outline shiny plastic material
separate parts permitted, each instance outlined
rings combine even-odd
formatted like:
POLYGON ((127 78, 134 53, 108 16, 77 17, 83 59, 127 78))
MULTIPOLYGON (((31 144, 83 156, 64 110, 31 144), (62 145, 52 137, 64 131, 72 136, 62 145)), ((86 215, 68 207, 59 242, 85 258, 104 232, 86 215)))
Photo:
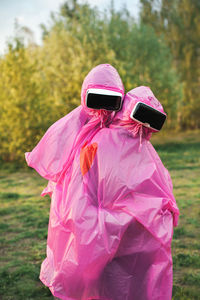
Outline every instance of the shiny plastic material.
MULTIPOLYGON (((88 74, 83 83, 81 95, 81 103, 82 105, 52 125, 47 131, 43 137, 33 150, 24 154, 28 165, 36 170, 42 177, 46 178, 49 182, 47 186, 42 193, 43 196, 47 194, 52 195, 51 208, 56 203, 57 206, 61 205, 61 199, 65 194, 69 187, 70 180, 73 169, 71 167, 73 163, 75 154, 78 151, 85 141, 91 139, 102 127, 107 126, 111 121, 114 115, 113 113, 103 110, 97 111, 87 108, 85 104, 85 97, 87 89, 92 88, 99 88, 117 91, 124 94, 124 90, 122 82, 116 70, 108 64, 100 65, 95 68, 88 74)), ((63 284, 54 282, 54 277, 56 273, 57 264, 63 256, 63 250, 68 240, 65 234, 65 229, 63 229, 59 219, 57 224, 50 225, 55 221, 55 213, 57 217, 57 209, 50 210, 50 216, 48 232, 47 249, 47 257, 42 264, 40 278, 45 285, 49 286, 53 294, 59 296, 59 286, 63 284), (52 233, 55 234, 52 238, 52 233)), ((84 164, 83 168, 87 171, 90 165, 84 164)), ((68 296, 62 295, 66 299, 70 299, 68 296)))
POLYGON ((53 124, 48 130, 33 150, 25 153, 25 158, 29 166, 33 168, 43 177, 51 181, 43 191, 41 195, 52 194, 52 189, 54 185, 52 182, 61 182, 71 164, 72 164, 75 153, 86 139, 90 138, 104 126, 107 126, 114 116, 114 113, 104 110, 89 109, 86 105, 85 100, 87 89, 94 88, 105 89, 119 92, 124 96, 124 88, 120 76, 115 68, 108 64, 101 64, 92 69, 84 79, 81 92, 81 106, 80 106, 53 124))
POLYGON ((89 116, 81 106, 79 106, 71 112, 50 126, 42 138, 39 142, 31 152, 26 152, 25 157, 28 165, 33 168, 43 177, 48 180, 55 182, 57 181, 63 169, 63 167, 71 153, 75 144, 76 138, 79 133, 81 129, 89 120, 89 116))
MULTIPOLYGON (((149 140, 151 133, 148 128, 143 128, 127 117, 127 111, 132 109, 135 102, 135 96, 152 92, 145 87, 140 87, 127 94, 123 108, 116 116, 109 128, 102 128, 78 149, 75 154, 72 162, 69 181, 69 168, 62 181, 55 184, 52 196, 48 231, 47 256, 41 267, 40 280, 47 285, 55 296, 65 300, 87 300, 91 299, 110 300, 171 300, 172 290, 172 268, 171 243, 173 232, 173 223, 177 225, 179 212, 172 191, 172 184, 169 174, 149 140)), ((152 96, 152 104, 158 100, 152 96)))

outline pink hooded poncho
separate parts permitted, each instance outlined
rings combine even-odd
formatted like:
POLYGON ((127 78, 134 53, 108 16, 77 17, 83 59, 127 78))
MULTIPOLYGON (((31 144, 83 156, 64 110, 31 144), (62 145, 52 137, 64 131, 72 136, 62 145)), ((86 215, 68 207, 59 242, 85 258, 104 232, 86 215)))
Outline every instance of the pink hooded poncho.
POLYGON ((89 88, 104 89, 120 92, 124 96, 124 88, 120 76, 115 68, 108 64, 101 64, 92 69, 85 78, 82 86, 81 95, 81 105, 65 116, 53 124, 48 130, 33 150, 25 153, 25 158, 29 167, 33 168, 43 177, 49 181, 48 185, 43 191, 41 195, 43 196, 47 194, 51 195, 56 182, 61 182, 73 160, 74 155, 77 150, 84 141, 86 137, 88 138, 93 135, 104 126, 107 126, 113 117, 114 113, 104 110, 97 110, 88 108, 85 103, 86 93, 89 88))
POLYGON ((119 75, 115 68, 108 64, 104 64, 98 66, 91 70, 84 80, 81 93, 81 103, 82 105, 52 125, 47 131, 43 137, 33 150, 24 154, 28 165, 33 168, 43 177, 49 180, 48 186, 43 190, 41 196, 48 194, 52 197, 48 230, 47 249, 47 258, 42 262, 40 277, 41 281, 50 288, 53 294, 59 296, 62 292, 62 282, 65 281, 65 273, 63 273, 63 265, 65 261, 66 249, 66 244, 70 242, 71 237, 68 233, 68 229, 62 227, 62 220, 59 213, 60 209, 64 215, 65 211, 65 200, 67 192, 70 188, 69 184, 73 169, 71 168, 76 153, 85 142, 90 140, 102 128, 110 123, 115 114, 104 110, 95 110, 87 108, 85 102, 86 93, 88 88, 105 89, 120 92, 123 96, 124 92, 124 88, 119 75))
POLYGON ((52 198, 47 250, 47 257, 42 266, 40 278, 50 289, 55 296, 67 300, 87 300, 91 299, 110 300, 171 300, 172 292, 172 268, 171 243, 173 232, 173 225, 177 225, 179 212, 172 191, 172 183, 168 172, 148 139, 151 133, 148 129, 139 127, 128 117, 136 101, 150 101, 151 105, 162 111, 162 107, 149 88, 145 87, 140 87, 133 90, 126 95, 123 108, 116 116, 109 128, 103 128, 78 150, 74 157, 70 182, 63 182, 63 190, 52 198))

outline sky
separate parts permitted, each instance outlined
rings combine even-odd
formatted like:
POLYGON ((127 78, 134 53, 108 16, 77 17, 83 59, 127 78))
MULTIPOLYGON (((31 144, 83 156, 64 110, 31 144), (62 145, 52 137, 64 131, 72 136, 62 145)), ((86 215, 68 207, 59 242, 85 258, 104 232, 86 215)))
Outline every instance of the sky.
MULTIPOLYGON (((41 34, 42 32, 40 28, 41 23, 48 25, 50 18, 50 12, 58 12, 59 8, 62 3, 67 2, 64 0, 0 0, 0 55, 5 53, 6 47, 6 41, 14 35, 14 23, 16 19, 19 25, 26 26, 32 30, 34 34, 34 39, 36 43, 41 43, 41 34)), ((118 9, 122 7, 125 4, 132 15, 137 19, 139 11, 139 0, 114 0, 115 8, 118 9)), ((88 2, 92 6, 97 6, 100 10, 104 10, 109 5, 110 1, 108 0, 79 0, 79 4, 80 3, 88 2)))

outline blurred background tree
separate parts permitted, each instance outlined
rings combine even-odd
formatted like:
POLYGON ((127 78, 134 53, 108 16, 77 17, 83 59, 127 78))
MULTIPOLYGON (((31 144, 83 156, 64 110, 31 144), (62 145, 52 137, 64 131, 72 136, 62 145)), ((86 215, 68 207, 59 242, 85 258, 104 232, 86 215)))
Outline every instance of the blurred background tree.
POLYGON ((192 0, 175 1, 159 0, 140 0, 141 4, 140 18, 137 22, 124 6, 117 12, 114 7, 114 1, 110 2, 108 9, 103 13, 87 4, 81 4, 76 0, 68 0, 60 8, 59 15, 51 15, 51 26, 42 25, 43 41, 42 46, 35 45, 27 28, 17 28, 17 33, 12 42, 9 43, 6 54, 0 58, 0 141, 1 145, 0 154, 2 159, 8 161, 24 161, 24 152, 31 150, 36 144, 50 125, 80 104, 80 93, 83 80, 87 73, 95 66, 101 63, 110 63, 118 70, 124 84, 126 92, 140 85, 149 85, 155 95, 162 103, 168 115, 167 129, 184 129, 200 127, 199 82, 199 71, 197 67, 199 63, 199 33, 200 29, 198 1, 192 0))
POLYGON ((180 77, 183 88, 183 97, 179 100, 178 115, 178 123, 180 128, 185 129, 189 128, 194 129, 200 128, 200 0, 176 0, 172 1, 166 0, 140 0, 142 4, 141 15, 141 22, 154 28, 158 36, 163 35, 167 44, 170 48, 173 58, 173 65, 180 77))

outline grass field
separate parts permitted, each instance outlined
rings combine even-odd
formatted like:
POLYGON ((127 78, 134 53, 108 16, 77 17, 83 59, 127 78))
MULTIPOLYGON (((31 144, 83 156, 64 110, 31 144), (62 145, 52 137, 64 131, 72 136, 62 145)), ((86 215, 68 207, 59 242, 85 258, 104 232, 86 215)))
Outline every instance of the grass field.
MULTIPOLYGON (((45 257, 50 200, 48 196, 44 197, 39 196, 47 181, 43 179, 33 170, 28 168, 18 169, 11 165, 3 165, 0 171, 0 214, 1 218, 0 225, 1 260, 0 269, 0 299, 5 300, 10 300, 53 299, 48 289, 39 280, 40 265, 45 257)), ((195 300, 200 299, 200 133, 185 135, 179 135, 156 137, 152 140, 165 166, 169 169, 174 185, 174 192, 180 211, 180 219, 179 226, 175 229, 172 247, 174 266, 174 277, 173 300, 195 300)))

